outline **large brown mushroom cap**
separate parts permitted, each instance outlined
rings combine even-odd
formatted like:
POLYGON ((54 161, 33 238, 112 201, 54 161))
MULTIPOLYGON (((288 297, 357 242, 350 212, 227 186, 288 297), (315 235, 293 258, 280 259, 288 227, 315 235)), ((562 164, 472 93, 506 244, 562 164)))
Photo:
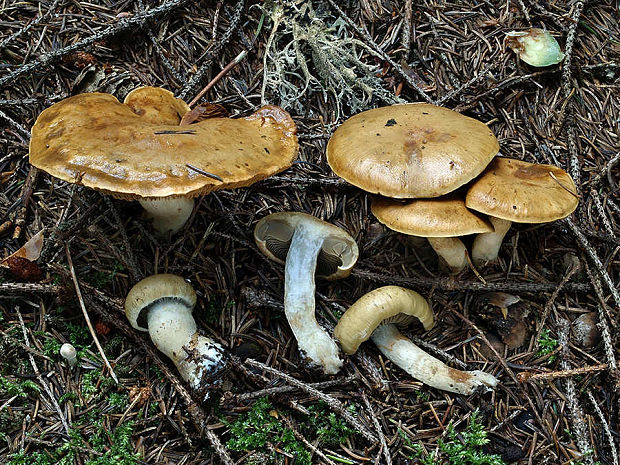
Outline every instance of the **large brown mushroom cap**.
POLYGON ((519 223, 545 223, 566 217, 576 209, 578 202, 574 181, 565 171, 555 166, 530 163, 514 159, 502 158, 496 158, 489 166, 482 176, 473 183, 466 194, 466 206, 472 209, 494 217, 519 223))
POLYGON ((165 112, 154 109, 141 116, 109 94, 91 93, 74 96, 57 103, 42 112, 33 126, 30 147, 30 163, 62 180, 79 183, 126 199, 175 196, 196 196, 220 189, 246 186, 289 167, 297 154, 298 148, 295 125, 288 113, 277 107, 267 105, 245 119, 211 118, 192 125, 154 124, 148 115, 162 116, 165 112))
POLYGON ((345 121, 334 133, 327 146, 327 159, 334 172, 352 184, 366 191, 396 198, 421 198, 436 197, 455 190, 480 174, 499 150, 498 141, 488 127, 481 122, 445 108, 423 103, 417 103, 384 107, 362 112, 345 121))
POLYGON ((422 199, 404 202, 386 198, 379 198, 374 200, 371 207, 372 212, 379 221, 391 229, 405 234, 423 237, 453 237, 477 233, 492 232, 493 228, 491 224, 466 208, 464 199, 452 196, 430 199, 422 199))

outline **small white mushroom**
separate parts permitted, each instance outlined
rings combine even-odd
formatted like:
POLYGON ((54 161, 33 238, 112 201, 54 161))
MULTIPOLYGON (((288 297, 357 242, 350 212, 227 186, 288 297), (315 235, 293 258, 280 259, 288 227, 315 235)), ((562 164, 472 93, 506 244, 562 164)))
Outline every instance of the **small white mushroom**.
POLYGON ((287 319, 298 343, 299 349, 311 362, 321 366, 326 374, 334 374, 338 372, 343 363, 339 356, 338 346, 325 330, 320 327, 315 317, 315 273, 330 280, 342 278, 348 276, 359 255, 357 244, 348 234, 339 228, 307 214, 292 212, 282 212, 269 215, 257 223, 254 233, 256 243, 264 254, 271 259, 281 263, 285 262, 285 293, 284 302, 287 319))
POLYGON ((64 343, 61 347, 59 351, 60 355, 67 361, 68 365, 72 368, 76 366, 78 362, 77 357, 77 352, 75 348, 72 344, 68 343, 64 343))
POLYGON ((224 365, 222 346, 211 339, 198 333, 192 310, 196 303, 196 295, 191 285, 178 276, 167 274, 159 274, 148 277, 137 283, 128 293, 125 303, 126 316, 133 327, 138 330, 148 332, 155 346, 173 361, 182 377, 195 389, 203 388, 205 378, 214 374, 224 365))
POLYGON ((409 324, 415 318, 419 319, 427 330, 432 328, 434 324, 433 313, 425 299, 416 292, 396 286, 385 286, 365 294, 346 311, 335 328, 334 335, 340 342, 345 353, 350 354, 356 352, 360 344, 370 338, 385 356, 417 380, 435 388, 461 394, 470 394, 480 391, 486 391, 495 387, 498 381, 495 377, 482 371, 461 371, 450 367, 439 360, 423 351, 399 332, 397 325, 402 326, 409 324))

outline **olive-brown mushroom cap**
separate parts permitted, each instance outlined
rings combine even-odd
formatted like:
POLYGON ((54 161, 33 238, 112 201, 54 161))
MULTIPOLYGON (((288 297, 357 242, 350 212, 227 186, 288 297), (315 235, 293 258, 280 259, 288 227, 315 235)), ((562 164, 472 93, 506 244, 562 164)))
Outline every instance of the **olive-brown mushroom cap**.
POLYGON ((421 295, 414 291, 397 286, 385 286, 369 292, 356 301, 342 316, 334 330, 334 336, 339 340, 345 354, 352 354, 356 352, 360 344, 369 339, 376 328, 382 324, 392 324, 405 327, 418 318, 426 330, 430 330, 434 325, 434 315, 428 303, 421 295))
POLYGON ((329 280, 341 279, 349 276, 359 256, 359 250, 357 244, 351 236, 339 227, 323 221, 311 215, 299 212, 279 212, 268 215, 259 221, 254 230, 255 240, 259 248, 268 258, 281 264, 285 263, 288 251, 296 226, 301 222, 308 222, 316 228, 323 230, 325 238, 317 260, 317 275, 329 280))
POLYGON ((466 196, 466 207, 494 217, 519 223, 545 223, 566 217, 576 209, 578 202, 574 180, 563 170, 552 165, 534 164, 514 159, 496 158, 479 178, 470 186, 466 196))
POLYGON ((195 305, 197 300, 196 294, 191 285, 182 278, 178 276, 170 274, 158 274, 147 277, 135 285, 129 292, 125 301, 125 310, 126 316, 133 328, 142 331, 148 331, 144 316, 141 312, 158 300, 166 298, 183 302, 190 312, 195 305))
POLYGON ((145 121, 155 124, 160 124, 179 125, 182 118, 190 109, 189 105, 181 99, 176 98, 172 92, 163 88, 144 86, 135 89, 128 93, 123 102, 128 107, 145 121))
POLYGON ((493 226, 486 220, 480 217, 466 207, 463 199, 453 196, 430 199, 420 199, 406 202, 385 198, 378 198, 373 201, 371 207, 372 212, 378 220, 392 230, 406 234, 423 237, 453 237, 476 233, 493 232, 493 226))
POLYGON ((297 155, 298 147, 295 124, 288 113, 276 106, 267 106, 242 119, 212 118, 190 125, 183 126, 151 123, 150 116, 162 117, 163 111, 153 109, 141 116, 109 94, 91 93, 74 96, 53 105, 41 113, 33 126, 30 144, 30 163, 62 180, 78 183, 126 199, 178 196, 197 196, 219 189, 247 186, 289 167, 297 155), (220 179, 199 172, 211 173, 220 179))
POLYGON ((445 108, 423 103, 416 103, 378 108, 360 113, 345 121, 334 133, 327 145, 327 160, 334 172, 352 184, 366 191, 396 198, 420 198, 437 197, 457 189, 480 174, 499 150, 498 141, 489 128, 481 122, 445 108))

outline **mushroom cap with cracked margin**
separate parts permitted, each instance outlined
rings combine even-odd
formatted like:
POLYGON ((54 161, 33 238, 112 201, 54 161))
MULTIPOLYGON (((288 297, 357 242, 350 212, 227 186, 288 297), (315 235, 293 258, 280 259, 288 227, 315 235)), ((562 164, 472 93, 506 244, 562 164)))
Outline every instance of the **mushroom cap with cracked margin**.
POLYGON ((437 197, 457 189, 479 175, 498 152, 499 144, 493 133, 484 123, 443 107, 422 103, 415 103, 383 107, 359 113, 346 121, 335 131, 327 145, 327 160, 334 172, 352 184, 366 191, 394 198, 422 198, 437 197))
POLYGON ((573 179, 562 169, 551 165, 537 164, 506 158, 496 158, 479 178, 469 187, 466 197, 466 206, 471 209, 494 217, 519 223, 545 223, 566 217, 576 209, 579 201, 573 179))
POLYGON ((246 118, 211 118, 191 125, 179 126, 176 120, 185 106, 170 94, 153 88, 141 88, 128 95, 127 104, 121 103, 112 95, 101 93, 86 93, 67 98, 42 111, 34 124, 30 144, 30 160, 31 164, 62 180, 77 183, 106 192, 118 198, 130 199, 181 196, 195 197, 219 189, 246 186, 288 168, 297 155, 298 147, 295 124, 288 113, 276 106, 265 106, 246 118), (204 175, 201 171, 219 176, 220 180, 204 175), (162 119, 166 124, 152 122, 162 119))
POLYGON ((471 234, 493 232, 493 227, 487 220, 480 217, 466 207, 463 198, 452 195, 430 199, 421 199, 403 202, 398 200, 383 198, 374 199, 371 206, 371 211, 379 221, 392 230, 405 234, 422 237, 454 237, 471 234))
POLYGON ((420 320, 426 330, 430 330, 434 325, 434 315, 428 303, 421 295, 414 291, 397 286, 385 286, 369 292, 356 301, 342 316, 335 328, 334 335, 339 341, 345 354, 354 354, 361 343, 369 339, 377 327, 383 324, 395 324, 399 326, 405 326, 409 324, 416 318, 420 320))
POLYGON ((192 286, 179 276, 170 274, 157 274, 148 277, 138 282, 129 292, 125 301, 125 310, 126 316, 133 328, 142 331, 148 331, 146 320, 146 312, 141 312, 162 299, 168 299, 183 303, 191 314, 197 300, 196 294, 192 286))
POLYGON ((282 264, 286 262, 286 257, 295 229, 299 224, 304 223, 311 227, 319 229, 325 238, 317 260, 317 275, 328 280, 340 279, 349 276, 359 256, 359 249, 354 239, 346 232, 340 228, 308 214, 300 212, 277 212, 262 218, 257 224, 254 230, 255 241, 261 252, 270 259, 282 264))

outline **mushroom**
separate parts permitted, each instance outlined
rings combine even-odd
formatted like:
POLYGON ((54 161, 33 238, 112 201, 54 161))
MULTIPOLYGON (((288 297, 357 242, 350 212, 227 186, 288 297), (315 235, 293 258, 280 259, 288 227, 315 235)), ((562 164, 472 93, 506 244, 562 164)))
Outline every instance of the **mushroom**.
POLYGON ((210 118, 191 125, 179 126, 183 114, 189 107, 164 89, 144 87, 132 91, 122 104, 111 94, 85 93, 64 99, 43 111, 34 123, 30 144, 30 163, 64 181, 76 183, 108 193, 118 198, 140 201, 154 221, 153 227, 160 233, 177 232, 192 213, 194 197, 220 189, 246 186, 288 168, 298 153, 295 124, 287 112, 275 106, 266 106, 244 119, 210 118))
POLYGON ((75 348, 72 344, 68 343, 64 343, 61 347, 59 351, 60 355, 65 359, 70 367, 73 368, 78 364, 77 356, 77 352, 75 348))
POLYGON ((374 290, 364 295, 349 308, 340 319, 334 331, 334 335, 340 342, 344 352, 348 354, 355 353, 361 343, 371 338, 383 354, 394 363, 416 379, 435 388, 461 394, 469 394, 494 388, 499 383, 495 377, 482 371, 462 371, 451 368, 439 360, 423 351, 400 333, 397 326, 406 326, 417 317, 427 331, 434 326, 434 316, 426 300, 419 293, 397 286, 386 286, 374 290))
POLYGON ((420 199, 404 202, 392 199, 378 198, 373 201, 371 210, 378 220, 391 229, 409 235, 427 238, 431 246, 454 274, 459 272, 467 266, 467 251, 459 236, 477 233, 492 232, 493 228, 488 222, 466 208, 464 200, 454 195, 449 195, 432 199, 420 199))
POLYGON ((503 239, 513 222, 522 223, 545 223, 566 217, 576 209, 578 202, 574 181, 565 171, 555 166, 531 163, 509 158, 496 158, 476 181, 470 185, 466 195, 466 204, 467 208, 486 214, 494 227, 494 232, 480 234, 475 238, 472 248, 472 261, 477 265, 496 259, 503 239))
POLYGON ((366 191, 394 198, 424 198, 437 197, 457 189, 480 174, 499 150, 498 141, 489 128, 481 122, 445 108, 423 103, 415 103, 378 108, 360 113, 345 121, 334 133, 327 145, 327 160, 334 172, 352 184, 366 191))
POLYGON ((181 376, 195 389, 203 388, 205 380, 224 366, 222 346, 208 337, 199 334, 192 314, 197 298, 192 286, 180 277, 172 274, 156 274, 141 280, 129 292, 125 301, 125 310, 126 316, 133 328, 149 333, 151 339, 157 348, 174 362, 181 376))
POLYGON ((254 230, 255 241, 262 253, 272 260, 285 264, 285 294, 284 298, 285 314, 302 353, 313 363, 321 366, 325 374, 336 374, 342 366, 337 345, 324 329, 317 323, 315 315, 315 274, 329 280, 341 279, 348 276, 356 262, 359 254, 358 246, 351 236, 341 229, 305 213, 291 212, 281 212, 268 215, 259 221, 254 230))
POLYGON ((557 41, 548 31, 538 28, 531 28, 525 31, 513 31, 506 34, 505 43, 509 47, 518 55, 520 59, 532 66, 539 67, 544 67, 560 63, 564 58, 564 54, 561 50, 557 41))

